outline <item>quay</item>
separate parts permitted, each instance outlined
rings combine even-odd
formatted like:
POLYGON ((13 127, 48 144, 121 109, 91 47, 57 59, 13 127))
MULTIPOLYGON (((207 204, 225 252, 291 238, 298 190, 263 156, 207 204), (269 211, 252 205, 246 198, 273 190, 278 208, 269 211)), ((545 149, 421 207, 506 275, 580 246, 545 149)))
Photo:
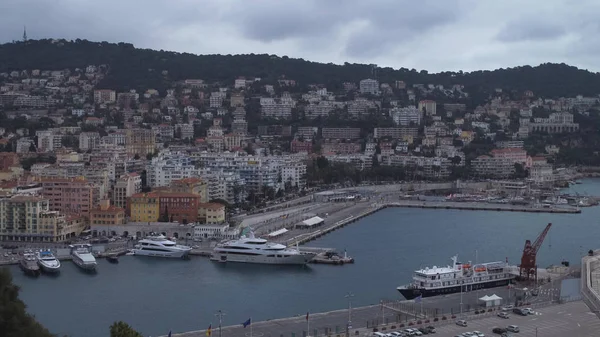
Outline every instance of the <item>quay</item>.
POLYGON ((429 201, 400 200, 402 201, 387 203, 382 206, 385 207, 397 207, 416 208, 439 209, 475 210, 486 211, 499 211, 520 212, 543 213, 576 214, 581 213, 581 209, 570 207, 539 207, 524 205, 498 204, 475 202, 429 201))

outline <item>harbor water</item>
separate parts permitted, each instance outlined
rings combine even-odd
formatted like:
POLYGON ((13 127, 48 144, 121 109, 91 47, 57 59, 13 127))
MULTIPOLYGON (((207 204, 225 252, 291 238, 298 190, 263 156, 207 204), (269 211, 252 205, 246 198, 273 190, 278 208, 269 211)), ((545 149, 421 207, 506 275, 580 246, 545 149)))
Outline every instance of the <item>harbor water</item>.
MULTIPOLYGON (((401 299, 395 287, 410 281, 413 270, 420 267, 449 264, 451 255, 458 254, 461 261, 488 262, 507 259, 512 264, 518 264, 525 239, 534 240, 548 222, 554 223, 538 254, 538 264, 543 267, 566 260, 578 265, 580 256, 592 248, 598 248, 600 240, 600 207, 583 208, 582 214, 544 214, 501 212, 389 208, 311 242, 310 246, 333 247, 342 252, 345 248, 357 263, 343 266, 318 265, 300 266, 279 266, 214 263, 205 258, 195 257, 187 261, 127 256, 121 257, 119 264, 111 264, 104 260, 99 260, 98 272, 94 274, 83 273, 71 262, 65 261, 59 276, 26 277, 16 266, 10 267, 15 283, 21 287, 21 297, 38 320, 55 334, 82 337, 107 336, 110 324, 119 320, 125 321, 146 336, 166 335, 169 331, 180 332, 206 329, 211 323, 213 328, 219 323, 214 312, 224 310, 223 325, 240 324, 250 317, 256 321, 345 308, 348 304, 344 296, 348 292, 354 293, 353 306, 376 304, 380 299, 401 299)), ((572 191, 600 196, 600 180, 585 180, 584 184, 571 186, 572 191)))

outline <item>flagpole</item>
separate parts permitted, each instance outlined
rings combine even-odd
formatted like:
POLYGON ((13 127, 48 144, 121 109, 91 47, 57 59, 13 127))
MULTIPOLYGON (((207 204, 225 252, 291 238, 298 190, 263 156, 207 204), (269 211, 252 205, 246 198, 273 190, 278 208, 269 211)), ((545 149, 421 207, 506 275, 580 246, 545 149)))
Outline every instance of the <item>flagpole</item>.
POLYGON ((250 319, 250 328, 251 326, 250 333, 250 337, 252 337, 253 333, 253 324, 251 316, 250 319))
POLYGON ((307 313, 307 337, 310 336, 310 320, 309 313, 307 313))

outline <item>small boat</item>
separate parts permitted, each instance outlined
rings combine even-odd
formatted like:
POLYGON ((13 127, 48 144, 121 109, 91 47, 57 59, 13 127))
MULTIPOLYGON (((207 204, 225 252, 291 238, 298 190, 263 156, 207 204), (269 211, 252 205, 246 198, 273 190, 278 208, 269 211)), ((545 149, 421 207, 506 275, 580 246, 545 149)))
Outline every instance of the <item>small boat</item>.
POLYGON ((111 253, 106 256, 107 261, 111 263, 115 263, 115 264, 119 263, 118 256, 116 253, 111 253))
POLYGON ((125 255, 127 256, 131 256, 135 255, 134 251, 132 250, 128 250, 125 255))
POLYGON ((19 262, 19 267, 23 270, 25 274, 33 276, 38 276, 40 273, 40 268, 37 263, 34 254, 30 251, 26 251, 23 255, 23 256, 19 262))
POLYGON ((61 264, 59 260, 53 255, 51 251, 47 250, 48 251, 41 251, 37 252, 36 259, 37 263, 42 271, 49 273, 56 273, 60 271, 61 264))

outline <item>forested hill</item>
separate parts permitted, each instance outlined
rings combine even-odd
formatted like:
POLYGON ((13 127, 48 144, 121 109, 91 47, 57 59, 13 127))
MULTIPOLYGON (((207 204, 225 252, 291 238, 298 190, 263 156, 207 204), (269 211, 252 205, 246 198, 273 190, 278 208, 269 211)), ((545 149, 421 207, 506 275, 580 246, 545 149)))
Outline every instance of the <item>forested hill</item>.
MULTIPOLYGON (((101 85, 106 88, 121 90, 132 88, 141 89, 150 88, 163 89, 170 86, 171 82, 188 78, 198 78, 210 81, 223 81, 230 85, 237 76, 259 77, 267 81, 273 81, 283 75, 289 79, 293 79, 302 85, 318 83, 327 85, 328 89, 336 90, 345 81, 355 82, 371 76, 371 65, 346 63, 342 65, 327 64, 265 54, 233 55, 200 55, 135 48, 132 44, 122 43, 92 42, 85 40, 68 41, 62 40, 31 40, 0 45, 0 72, 25 69, 52 70, 106 64, 110 66, 110 72, 101 85), (161 73, 165 70, 169 73, 165 76, 161 73)), ((583 95, 590 96, 600 94, 600 73, 594 73, 564 64, 553 64, 547 63, 534 67, 526 66, 489 71, 429 73, 425 70, 381 68, 377 69, 377 77, 381 83, 402 80, 409 84, 440 84, 444 85, 463 84, 469 92, 487 93, 496 88, 518 92, 531 89, 536 96, 551 97, 583 95)))

